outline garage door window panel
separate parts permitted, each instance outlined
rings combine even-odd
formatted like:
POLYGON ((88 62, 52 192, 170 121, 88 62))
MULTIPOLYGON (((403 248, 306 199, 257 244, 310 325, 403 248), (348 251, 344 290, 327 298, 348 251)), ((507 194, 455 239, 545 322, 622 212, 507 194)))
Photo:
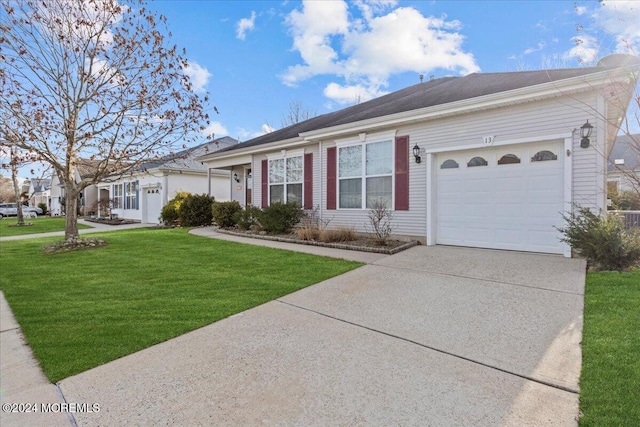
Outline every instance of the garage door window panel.
POLYGON ((542 150, 538 152, 531 158, 531 162, 536 162, 553 161, 558 159, 557 155, 551 151, 547 150, 542 150))
POLYGON ((447 160, 446 160, 441 164, 440 169, 455 169, 459 168, 459 164, 454 160, 453 159, 449 159, 447 160))
POLYGON ((515 164, 519 164, 521 163, 521 159, 515 154, 505 154, 498 160, 497 164, 500 165, 515 164))
POLYGON ((488 166, 488 162, 483 157, 477 156, 475 157, 474 157, 467 163, 467 167, 473 167, 488 166))

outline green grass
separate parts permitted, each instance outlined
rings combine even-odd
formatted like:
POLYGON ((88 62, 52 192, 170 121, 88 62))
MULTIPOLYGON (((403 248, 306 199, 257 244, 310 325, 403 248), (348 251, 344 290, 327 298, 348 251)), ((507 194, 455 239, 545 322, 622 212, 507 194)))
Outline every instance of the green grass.
POLYGON ((249 245, 245 245, 190 235, 184 229, 133 229, 100 234, 110 242, 106 247, 83 251, 46 255, 40 250, 44 245, 56 241, 51 238, 2 242, 0 254, 0 285, 26 337, 49 380, 54 382, 142 349, 358 267, 359 263, 249 245))
MULTIPOLYGON (((49 217, 25 218, 25 224, 31 223, 33 225, 16 227, 17 221, 17 217, 5 217, 0 222, 0 237, 4 237, 20 235, 44 233, 65 230, 65 217, 49 217)), ((78 224, 78 229, 93 228, 82 224, 78 224)))
POLYGON ((629 273, 608 272, 588 273, 586 286, 583 343, 583 361, 580 385, 580 408, 583 416, 580 420, 580 426, 640 426, 640 269, 629 273))

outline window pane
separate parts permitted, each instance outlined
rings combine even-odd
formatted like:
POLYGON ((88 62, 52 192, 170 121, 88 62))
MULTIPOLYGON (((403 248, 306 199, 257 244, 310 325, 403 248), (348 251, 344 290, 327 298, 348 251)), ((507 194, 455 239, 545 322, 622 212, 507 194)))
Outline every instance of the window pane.
POLYGON ((548 161, 557 160, 557 155, 552 152, 547 150, 543 150, 536 153, 531 159, 532 162, 548 161))
POLYGON ((366 175, 376 175, 391 174, 393 170, 393 160, 392 145, 391 141, 386 141, 369 144, 366 145, 366 175))
POLYGON ((339 177, 347 177, 362 176, 362 146, 358 145, 359 146, 344 147, 339 149, 339 177))
POLYGON ((284 203, 284 185, 271 185, 270 188, 270 204, 272 204, 278 202, 284 203))
POLYGON ((280 183, 284 182, 284 159, 279 159, 275 160, 269 160, 269 183, 280 183))
POLYGON ((457 168, 460 166, 459 165, 456 161, 452 159, 449 159, 442 163, 440 168, 443 169, 450 169, 457 168))
POLYGON ((341 179, 339 182, 339 208, 362 208, 362 178, 356 178, 354 179, 341 179))
POLYGON ((467 166, 470 167, 487 166, 488 164, 488 162, 482 157, 473 157, 467 164, 467 166))
POLYGON ((303 188, 302 184, 288 184, 287 187, 287 197, 286 201, 289 203, 294 202, 296 202, 302 205, 302 194, 303 188))
POLYGON ((392 177, 388 176, 389 177, 383 177, 367 178, 366 183, 366 208, 373 208, 376 201, 384 203, 385 207, 389 208, 391 207, 392 191, 392 177))
POLYGON ((286 182, 301 182, 303 179, 303 165, 302 156, 294 157, 286 159, 286 182))

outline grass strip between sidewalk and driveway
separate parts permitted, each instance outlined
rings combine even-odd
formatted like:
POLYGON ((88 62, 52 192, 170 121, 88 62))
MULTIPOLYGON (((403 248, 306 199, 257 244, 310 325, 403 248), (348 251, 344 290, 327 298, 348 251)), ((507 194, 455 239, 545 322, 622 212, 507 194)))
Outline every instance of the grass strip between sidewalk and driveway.
POLYGON ((358 267, 360 263, 194 236, 183 229, 131 229, 96 235, 109 241, 107 247, 48 255, 42 252, 43 245, 57 241, 52 238, 2 242, 0 286, 18 321, 26 338, 49 380, 54 382, 185 333, 358 267))
POLYGON ((587 273, 582 351, 583 355, 582 373, 580 383, 580 408, 582 415, 579 426, 638 426, 640 421, 640 269, 629 273, 609 272, 591 272, 587 273))
MULTIPOLYGON (((30 224, 32 225, 17 226, 17 217, 4 217, 0 222, 0 237, 5 237, 21 235, 45 233, 51 232, 64 231, 66 218, 64 217, 47 217, 25 218, 25 224, 30 224)), ((78 224, 78 229, 94 228, 83 224, 78 224)))

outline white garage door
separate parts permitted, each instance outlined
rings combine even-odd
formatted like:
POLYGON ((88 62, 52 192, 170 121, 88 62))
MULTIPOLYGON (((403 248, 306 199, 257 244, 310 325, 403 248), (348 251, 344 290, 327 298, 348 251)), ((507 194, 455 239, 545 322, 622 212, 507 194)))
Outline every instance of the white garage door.
POLYGON ((437 158, 436 211, 436 243, 441 244, 550 253, 562 253, 562 246, 558 239, 559 234, 554 227, 563 225, 562 215, 564 199, 562 143, 548 143, 500 147, 439 154, 437 158))

